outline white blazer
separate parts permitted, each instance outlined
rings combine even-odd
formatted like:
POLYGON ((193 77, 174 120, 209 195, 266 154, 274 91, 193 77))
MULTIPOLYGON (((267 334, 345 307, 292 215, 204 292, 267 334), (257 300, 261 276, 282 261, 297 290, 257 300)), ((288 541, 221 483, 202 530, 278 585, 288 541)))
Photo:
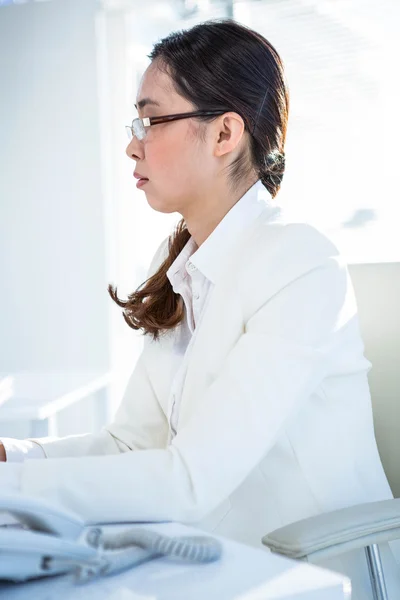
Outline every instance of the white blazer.
MULTIPOLYGON (((155 343, 146 335, 143 351, 132 374, 114 421, 99 434, 35 440, 41 444, 49 460, 30 460, 23 463, 21 474, 22 493, 54 500, 84 516, 90 522, 113 521, 172 520, 189 523, 258 547, 265 533, 296 520, 336 508, 392 497, 376 447, 367 374, 371 365, 363 355, 355 299, 347 268, 333 243, 309 224, 285 222, 267 202, 257 219, 238 235, 232 253, 220 256, 215 266, 214 287, 193 344, 182 394, 177 434, 172 440, 167 402, 175 368, 172 347, 176 333, 172 331, 155 343)), ((168 252, 168 240, 163 241, 152 262, 150 273, 155 271, 168 252)))

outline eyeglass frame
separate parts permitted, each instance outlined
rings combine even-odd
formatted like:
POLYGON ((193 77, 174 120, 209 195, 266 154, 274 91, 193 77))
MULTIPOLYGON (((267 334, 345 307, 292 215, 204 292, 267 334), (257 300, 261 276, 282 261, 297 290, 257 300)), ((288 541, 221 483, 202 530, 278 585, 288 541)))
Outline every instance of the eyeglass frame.
POLYGON ((135 137, 140 140, 144 139, 145 135, 140 139, 134 132, 134 122, 141 122, 143 127, 149 127, 156 124, 159 124, 192 117, 201 116, 217 116, 225 113, 228 110, 215 109, 217 110, 201 110, 185 113, 181 113, 169 115, 165 115, 156 117, 134 118, 131 125, 126 125, 125 128, 127 132, 129 139, 131 140, 135 137))

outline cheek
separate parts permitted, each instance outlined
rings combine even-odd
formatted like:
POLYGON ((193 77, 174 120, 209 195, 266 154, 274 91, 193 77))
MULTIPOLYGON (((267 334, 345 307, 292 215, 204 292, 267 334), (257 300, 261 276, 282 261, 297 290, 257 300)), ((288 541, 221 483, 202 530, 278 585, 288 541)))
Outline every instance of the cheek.
POLYGON ((197 142, 187 135, 185 130, 181 132, 175 130, 172 136, 168 131, 168 135, 164 132, 156 138, 148 141, 145 152, 145 160, 149 167, 149 171, 152 175, 154 181, 172 182, 178 180, 183 181, 191 178, 194 173, 198 171, 201 158, 197 142))

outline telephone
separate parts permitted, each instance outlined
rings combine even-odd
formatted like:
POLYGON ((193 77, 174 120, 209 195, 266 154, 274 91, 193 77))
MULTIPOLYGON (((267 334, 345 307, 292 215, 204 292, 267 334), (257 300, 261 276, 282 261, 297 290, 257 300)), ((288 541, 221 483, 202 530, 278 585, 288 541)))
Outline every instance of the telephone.
POLYGON ((118 533, 105 531, 99 526, 88 527, 80 517, 73 513, 55 506, 49 502, 26 497, 19 494, 0 494, 0 580, 9 580, 19 582, 33 578, 73 572, 76 582, 82 583, 99 576, 110 575, 161 556, 169 556, 179 560, 201 563, 216 561, 222 554, 222 545, 218 540, 205 536, 190 536, 168 537, 148 528, 130 527, 118 533))

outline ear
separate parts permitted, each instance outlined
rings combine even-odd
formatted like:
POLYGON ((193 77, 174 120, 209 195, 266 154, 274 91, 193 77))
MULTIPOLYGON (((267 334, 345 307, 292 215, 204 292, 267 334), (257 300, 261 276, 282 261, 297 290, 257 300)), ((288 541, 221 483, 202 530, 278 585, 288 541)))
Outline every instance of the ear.
POLYGON ((229 153, 239 146, 239 145, 244 133, 244 122, 242 118, 238 113, 232 112, 226 112, 216 122, 215 141, 214 156, 222 156, 229 153))

